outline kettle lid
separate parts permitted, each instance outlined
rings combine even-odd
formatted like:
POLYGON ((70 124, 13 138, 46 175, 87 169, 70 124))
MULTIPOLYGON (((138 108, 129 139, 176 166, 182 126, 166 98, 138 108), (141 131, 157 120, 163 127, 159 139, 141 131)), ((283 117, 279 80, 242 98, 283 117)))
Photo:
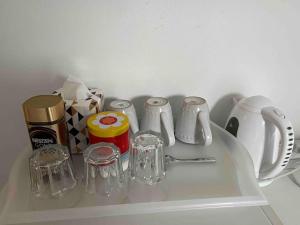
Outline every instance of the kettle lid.
POLYGON ((257 109, 259 110, 265 107, 272 106, 273 106, 273 104, 271 100, 263 96, 261 96, 257 95, 259 96, 254 96, 242 99, 239 103, 245 106, 247 106, 247 108, 257 109))

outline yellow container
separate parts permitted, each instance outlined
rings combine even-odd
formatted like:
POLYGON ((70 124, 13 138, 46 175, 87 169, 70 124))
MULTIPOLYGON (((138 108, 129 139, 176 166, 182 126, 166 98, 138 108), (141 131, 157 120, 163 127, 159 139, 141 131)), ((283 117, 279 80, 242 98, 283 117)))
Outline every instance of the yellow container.
POLYGON ((129 147, 129 122, 128 117, 124 114, 120 112, 108 111, 105 112, 101 112, 97 114, 91 115, 87 120, 87 125, 89 136, 90 145, 101 142, 107 142, 115 144, 120 150, 121 154, 127 152, 129 147))

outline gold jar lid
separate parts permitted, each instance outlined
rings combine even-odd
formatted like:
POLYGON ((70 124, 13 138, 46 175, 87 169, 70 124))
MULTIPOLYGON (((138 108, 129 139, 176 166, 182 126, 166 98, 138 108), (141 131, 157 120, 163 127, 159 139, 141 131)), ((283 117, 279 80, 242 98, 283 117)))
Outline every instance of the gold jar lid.
POLYGON ((63 99, 59 96, 49 95, 38 95, 40 96, 35 96, 30 98, 23 103, 23 110, 26 122, 33 123, 41 123, 54 122, 61 119, 64 115, 65 111, 64 107, 64 103, 63 99))

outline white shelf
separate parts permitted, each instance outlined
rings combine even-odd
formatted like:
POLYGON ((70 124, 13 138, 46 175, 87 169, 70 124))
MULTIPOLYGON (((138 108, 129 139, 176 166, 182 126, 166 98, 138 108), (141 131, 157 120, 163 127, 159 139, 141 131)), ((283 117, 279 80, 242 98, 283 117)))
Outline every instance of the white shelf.
MULTIPOLYGON (((300 197, 300 189, 289 177, 285 177, 280 179, 276 180, 269 186, 263 188, 263 192, 264 192, 276 214, 278 215, 285 225, 294 225, 299 224, 299 219, 300 197)), ((299 182, 300 179, 300 171, 298 171, 293 174, 299 182)))
POLYGON ((122 216, 126 216, 126 218, 135 217, 139 215, 169 213, 175 212, 179 213, 200 209, 205 210, 213 208, 267 205, 268 203, 259 188, 255 178, 252 165, 251 160, 246 150, 229 134, 221 128, 212 123, 211 126, 213 134, 213 144, 205 148, 198 145, 189 145, 181 143, 177 141, 175 146, 167 149, 167 153, 179 157, 188 157, 211 156, 216 157, 217 163, 213 164, 175 164, 168 167, 166 179, 157 187, 148 187, 147 190, 134 187, 136 189, 130 189, 132 193, 136 193, 135 198, 126 198, 119 202, 113 204, 102 202, 96 202, 94 197, 86 194, 80 189, 68 198, 74 200, 74 196, 80 199, 71 207, 63 207, 66 201, 54 201, 44 200, 39 202, 39 209, 33 210, 33 205, 29 187, 28 158, 30 151, 26 150, 21 153, 15 163, 11 172, 6 192, 3 197, 1 202, 2 208, 0 218, 0 222, 12 224, 62 221, 69 220, 84 219, 89 220, 109 217, 113 218, 122 216))

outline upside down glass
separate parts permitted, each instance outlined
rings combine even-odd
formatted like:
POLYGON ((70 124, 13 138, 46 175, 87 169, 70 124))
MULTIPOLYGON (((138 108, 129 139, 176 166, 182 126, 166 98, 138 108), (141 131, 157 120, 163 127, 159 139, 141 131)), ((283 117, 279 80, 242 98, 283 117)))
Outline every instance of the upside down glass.
POLYGON ((31 184, 31 190, 33 194, 37 197, 46 198, 59 198, 63 196, 66 192, 76 187, 78 181, 74 173, 74 171, 70 157, 67 147, 60 145, 48 145, 34 151, 32 155, 29 160, 29 165, 31 184))
POLYGON ((163 140, 160 135, 161 134, 151 131, 141 131, 143 132, 138 132, 133 136, 129 159, 130 172, 131 178, 142 182, 146 184, 151 184, 149 185, 155 184, 160 181, 165 177, 165 171, 164 148, 164 144, 163 140))
POLYGON ((85 189, 87 193, 94 194, 100 194, 100 195, 112 198, 116 197, 116 195, 120 196, 125 183, 123 169, 120 156, 120 152, 117 146, 113 144, 109 143, 97 143, 89 146, 84 152, 84 169, 85 189))

